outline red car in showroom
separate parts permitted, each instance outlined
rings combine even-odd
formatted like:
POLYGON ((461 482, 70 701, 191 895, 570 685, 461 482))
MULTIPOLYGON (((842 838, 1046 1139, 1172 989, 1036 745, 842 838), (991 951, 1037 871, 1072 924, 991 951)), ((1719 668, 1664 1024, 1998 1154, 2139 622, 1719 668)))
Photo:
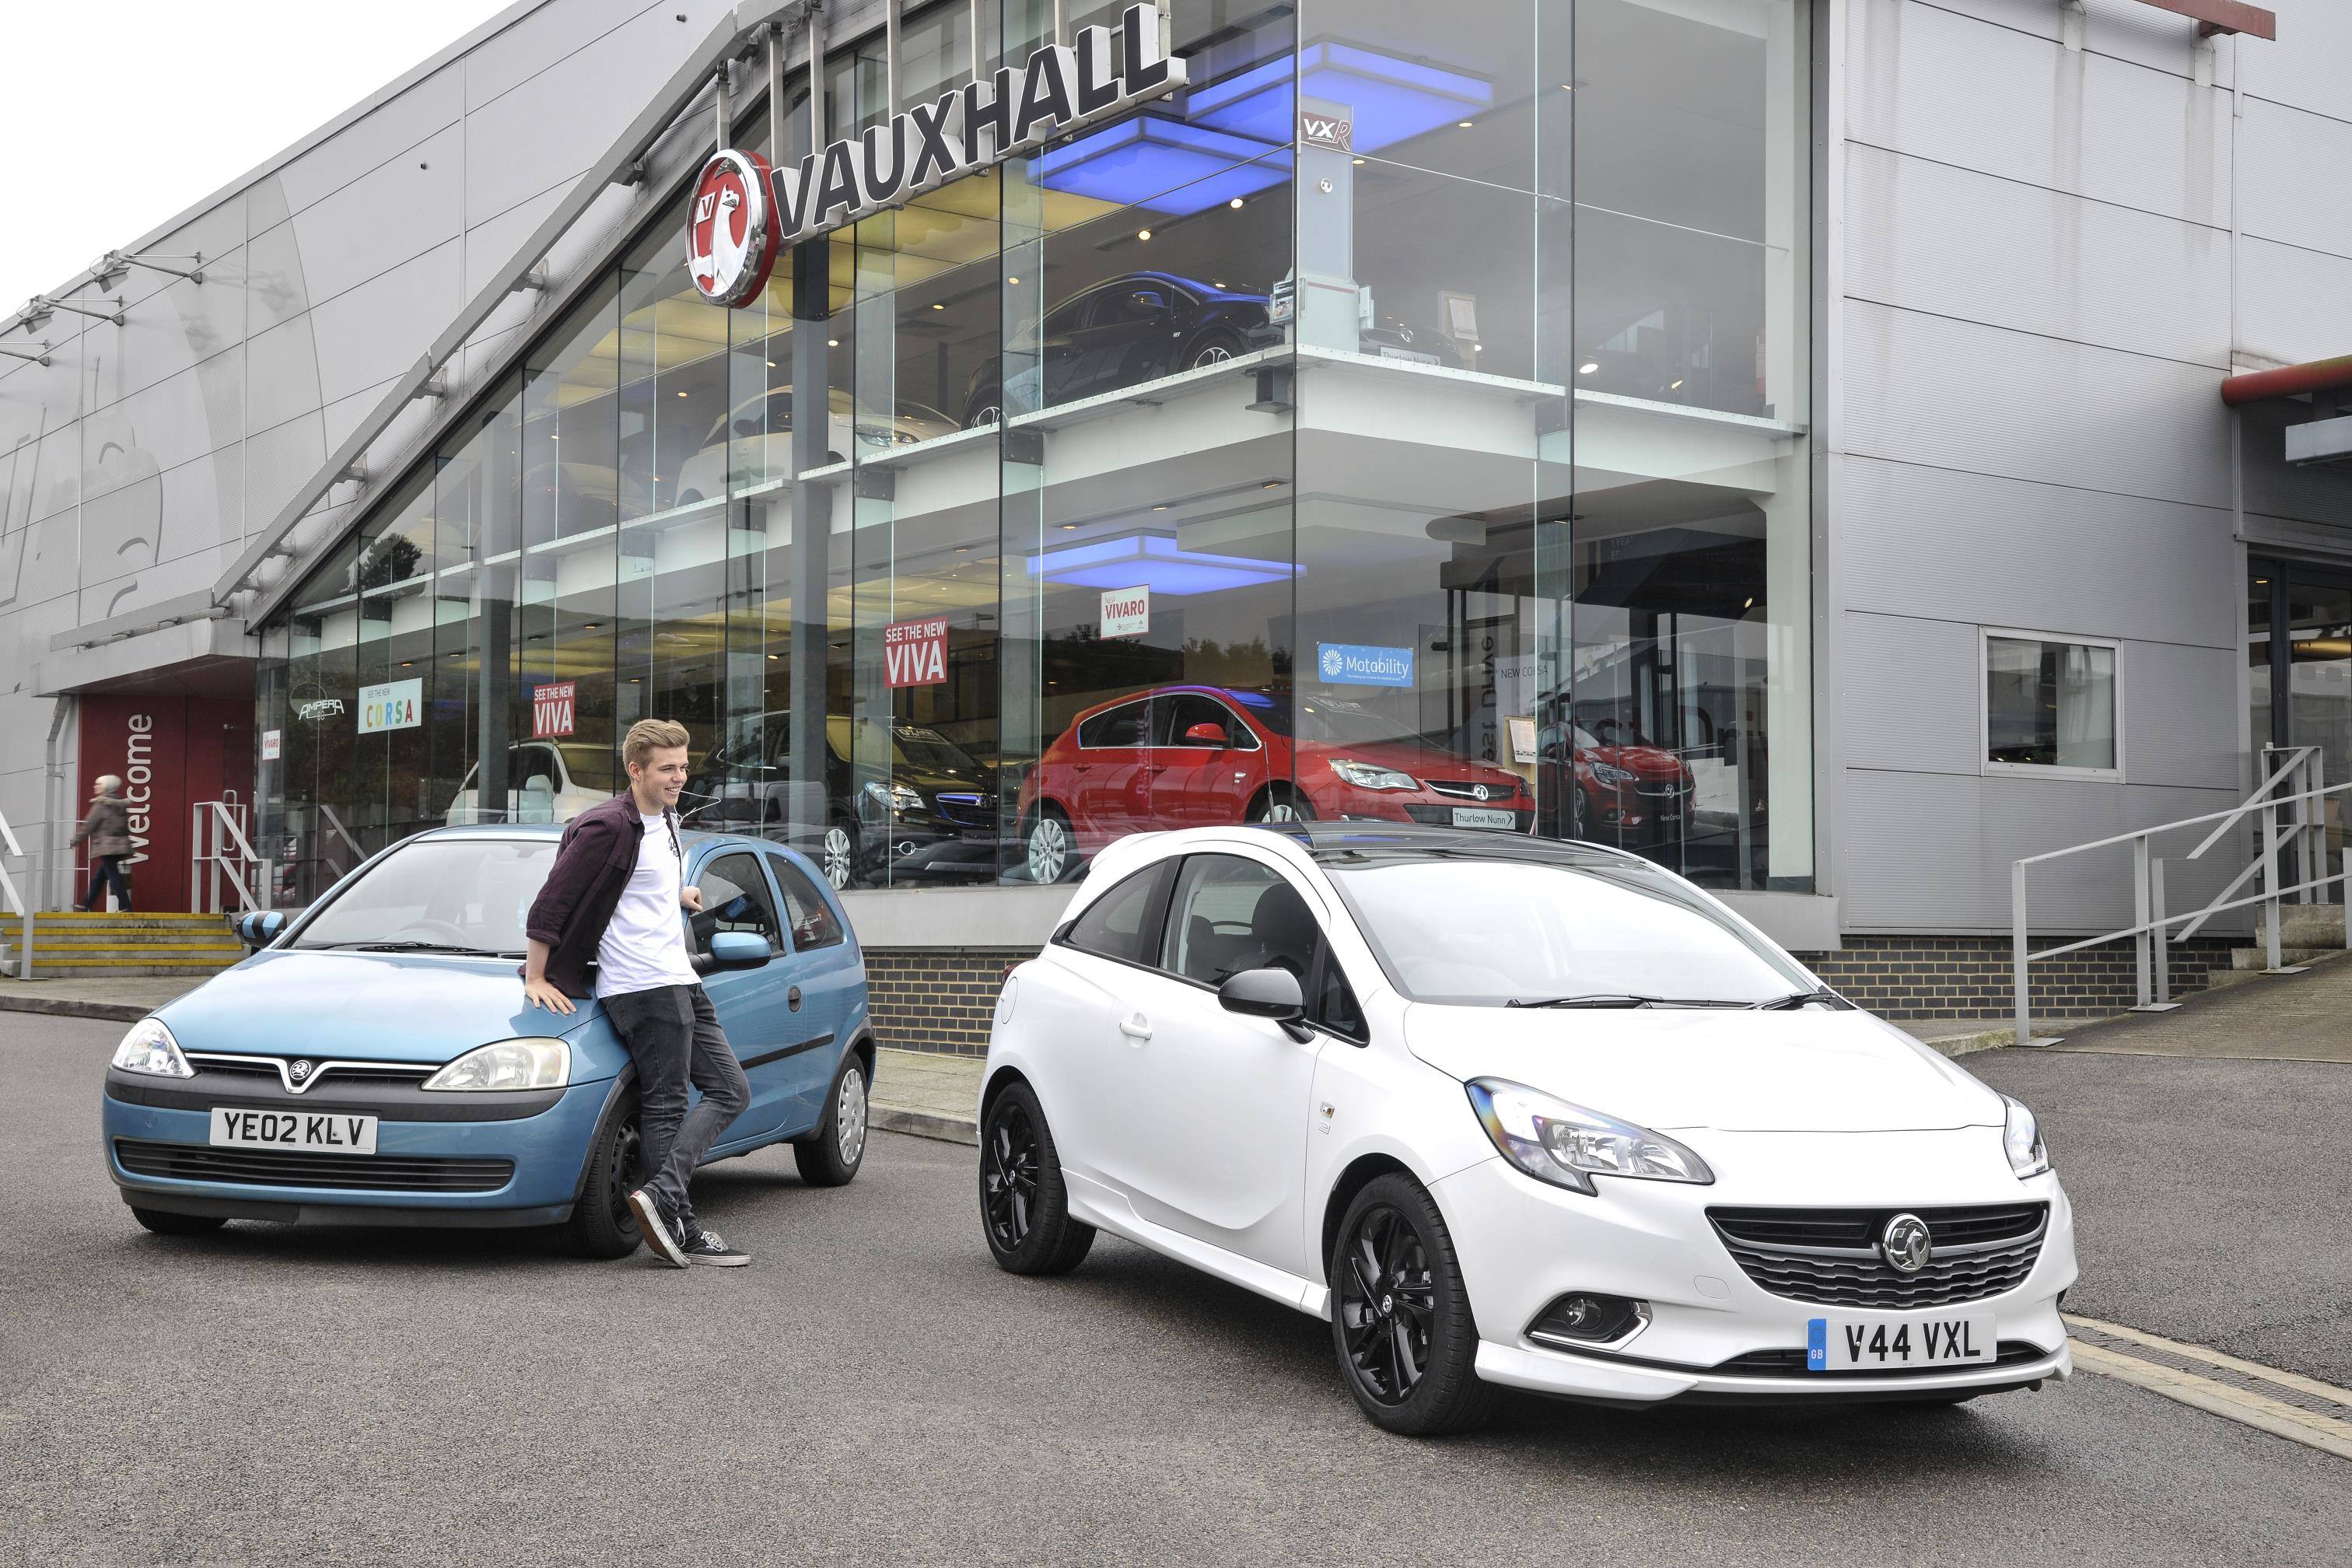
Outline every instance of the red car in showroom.
POLYGON ((1538 738, 1538 786, 1543 804, 1542 830, 1546 837, 1595 839, 1623 845, 1656 844, 1684 838, 1691 825, 1696 780, 1691 768, 1672 752, 1651 742, 1629 723, 1602 718, 1590 731, 1583 724, 1549 725, 1538 738), (1569 816, 1566 824, 1557 818, 1564 809, 1569 816))
POLYGON ((1521 833, 1532 830, 1536 802, 1518 776, 1493 763, 1464 760, 1397 734, 1395 724, 1353 702, 1318 696, 1199 686, 1164 686, 1123 697, 1082 711, 1024 778, 1018 801, 1029 875, 1037 881, 1058 881, 1093 852, 1130 833, 1152 829, 1311 818, 1412 822, 1521 833))

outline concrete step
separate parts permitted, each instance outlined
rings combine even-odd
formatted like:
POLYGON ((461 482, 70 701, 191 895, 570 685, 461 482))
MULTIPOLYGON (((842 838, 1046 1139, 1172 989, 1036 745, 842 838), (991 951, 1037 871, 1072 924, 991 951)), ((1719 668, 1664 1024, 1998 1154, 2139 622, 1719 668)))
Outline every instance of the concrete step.
MULTIPOLYGON (((2281 944, 2300 949, 2343 949, 2347 946, 2345 906, 2339 904, 2284 905, 2281 910, 2281 944)), ((2267 919, 2258 916, 2254 945, 2261 948, 2267 943, 2267 919)))
MULTIPOLYGON (((2280 951, 2280 962, 2286 965, 2307 964, 2344 954, 2345 950, 2339 947, 2310 947, 2283 946, 2280 951)), ((2268 968, 2269 961, 2266 946, 2233 949, 2231 953, 2232 969, 2260 971, 2268 968)))

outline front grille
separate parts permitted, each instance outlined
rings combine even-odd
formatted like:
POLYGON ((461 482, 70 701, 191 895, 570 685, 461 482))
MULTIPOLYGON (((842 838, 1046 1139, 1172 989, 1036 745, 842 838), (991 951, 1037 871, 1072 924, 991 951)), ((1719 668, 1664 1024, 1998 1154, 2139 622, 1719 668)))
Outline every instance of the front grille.
MULTIPOLYGON (((319 1068, 295 1087, 298 1093, 307 1093, 323 1083, 419 1084, 438 1069, 435 1066, 409 1063, 367 1063, 332 1062, 319 1068)), ((278 1063, 305 1058, 253 1057, 229 1058, 204 1053, 190 1053, 189 1061, 199 1079, 231 1080, 242 1083, 265 1082, 284 1087, 289 1080, 281 1074, 278 1063)))
POLYGON ((413 1191, 444 1193, 493 1192, 508 1184, 515 1164, 509 1159, 374 1155, 341 1155, 299 1151, 225 1148, 118 1138, 114 1148, 124 1169, 136 1175, 244 1184, 354 1191, 413 1191))
POLYGON ((1476 791, 1483 787, 1487 791, 1486 800, 1497 803, 1507 803, 1516 798, 1516 790, 1500 784, 1475 781, 1446 781, 1429 779, 1423 781, 1427 788, 1438 794, 1466 799, 1476 799, 1476 791))
POLYGON ((2036 1259, 2046 1230, 2047 1205, 2031 1204, 1960 1208, 1887 1209, 1710 1209, 1707 1213, 1720 1239, 1751 1280, 1775 1296, 1814 1304, 1904 1311, 1978 1300, 2014 1289, 2025 1279, 2036 1259), (1875 1245, 1885 1221, 1903 1211, 1915 1214, 1927 1225, 1934 1243, 1930 1259, 1917 1273, 1905 1276, 1887 1265, 1875 1245))
POLYGON ((940 816, 948 822, 961 826, 989 826, 995 823, 997 816, 994 802, 978 793, 941 792, 934 797, 940 816))
POLYGON ((1684 792, 1684 786, 1675 782, 1643 781, 1636 784, 1636 794, 1646 797, 1665 798, 1678 798, 1684 792))
POLYGON ((1835 1371, 1808 1372, 1806 1350, 1801 1348, 1756 1351, 1735 1357, 1708 1369, 1717 1375, 1827 1377, 1832 1376, 1893 1377, 1948 1374, 1960 1372, 2023 1364, 2043 1359, 2051 1353, 2028 1342, 2000 1342, 1992 1362, 1956 1363, 1932 1366, 1842 1369, 1835 1371))

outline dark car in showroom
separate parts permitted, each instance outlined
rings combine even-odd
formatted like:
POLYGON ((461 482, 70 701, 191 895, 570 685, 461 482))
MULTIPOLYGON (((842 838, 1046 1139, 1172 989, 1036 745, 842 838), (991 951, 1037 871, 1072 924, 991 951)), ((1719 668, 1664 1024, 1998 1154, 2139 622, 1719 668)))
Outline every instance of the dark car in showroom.
POLYGON ((1024 779, 1020 792, 1020 836, 1030 879, 1049 883, 1067 877, 1090 855, 1127 834, 1147 829, 1316 819, 1407 822, 1524 834, 1532 826, 1536 805, 1519 776, 1492 763, 1461 758, 1397 731, 1395 723, 1349 700, 1313 693, 1171 685, 1129 694, 1081 711, 1024 779))
MULTIPOLYGON (((827 716, 822 837, 813 855, 831 886, 841 889, 877 880, 993 879, 997 868, 997 773, 931 726, 827 716)), ((683 801, 688 817, 698 826, 778 837, 793 823, 790 751, 791 714, 787 711, 737 719, 689 779, 683 801)))
MULTIPOLYGON (((1280 331, 1271 324, 1269 295, 1160 271, 1135 271, 1083 289, 1047 311, 1039 324, 1016 331, 1012 342, 1025 363, 1007 380, 1003 359, 992 356, 975 369, 970 381, 963 424, 968 428, 999 421, 1009 398, 1017 410, 1046 407, 1231 360, 1276 341, 1280 331)), ((1461 365, 1465 358, 1452 340, 1384 316, 1361 331, 1363 352, 1417 361, 1461 365)))

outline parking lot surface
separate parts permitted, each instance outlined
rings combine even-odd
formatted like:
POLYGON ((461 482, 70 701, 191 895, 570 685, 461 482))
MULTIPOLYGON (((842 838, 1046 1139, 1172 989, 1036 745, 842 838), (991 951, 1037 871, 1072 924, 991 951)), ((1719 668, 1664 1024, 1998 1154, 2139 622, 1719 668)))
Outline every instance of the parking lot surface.
MULTIPOLYGON (((140 1231, 104 1177, 96 1124, 101 1068, 121 1026, 0 1014, 0 1176, 11 1199, 0 1238, 0 1561, 42 1563, 1391 1563, 1602 1561, 1731 1563, 2342 1563, 2352 1530, 2352 1472, 2343 1461, 2099 1376, 1938 1412, 1606 1412, 1515 1397, 1488 1431, 1435 1444, 1387 1437, 1361 1419, 1337 1377, 1324 1325, 1107 1237, 1072 1277, 1034 1282, 995 1270, 978 1235, 969 1147, 878 1134, 858 1182, 831 1193, 801 1186, 784 1150, 709 1169, 697 1185, 704 1219, 758 1257, 751 1269, 677 1273, 644 1263, 581 1264, 527 1235, 292 1229, 241 1224, 194 1242, 140 1231)), ((2047 1108, 2064 1173, 2094 1221, 2106 1207, 2097 1120, 2123 1115, 2042 1058, 1985 1075, 2047 1099, 2086 1095, 2086 1111, 2047 1108)), ((2103 1259, 2098 1314, 2128 1322, 2151 1287, 2119 1228, 2112 1258, 2086 1225, 2085 1268, 2103 1259)))

